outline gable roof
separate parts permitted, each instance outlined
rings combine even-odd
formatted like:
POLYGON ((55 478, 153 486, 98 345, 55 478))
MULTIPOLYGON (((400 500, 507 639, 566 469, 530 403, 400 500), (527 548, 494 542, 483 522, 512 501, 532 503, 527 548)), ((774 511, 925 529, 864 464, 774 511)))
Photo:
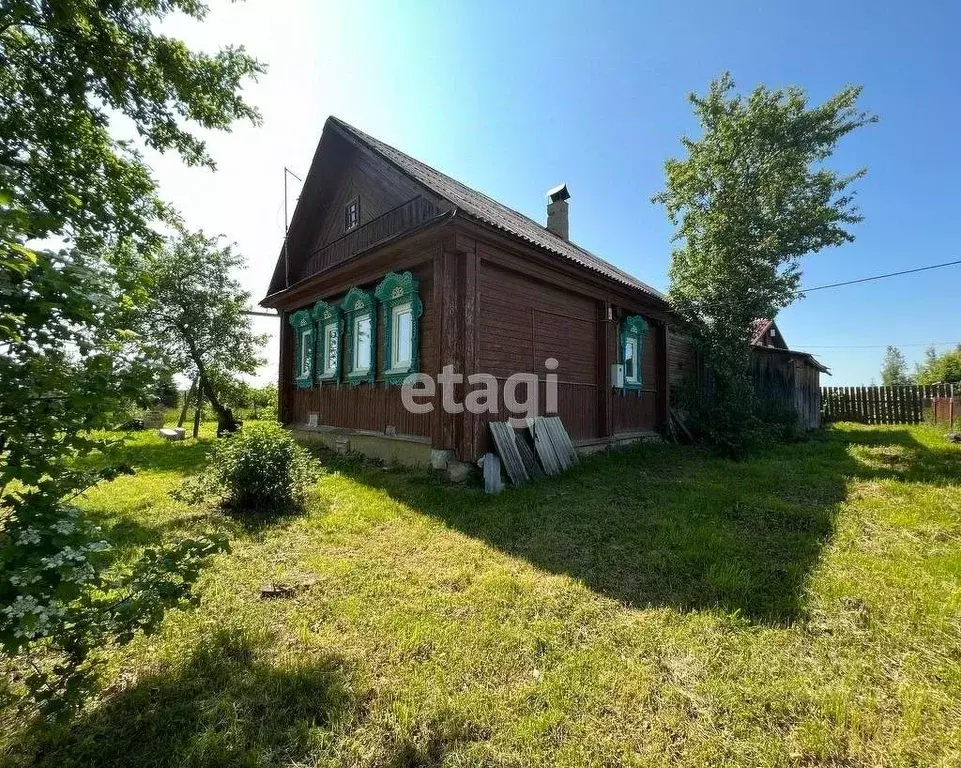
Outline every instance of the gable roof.
POLYGON ((758 317, 751 325, 751 344, 761 344, 764 340, 764 333, 765 335, 773 324, 776 331, 777 329, 777 325, 775 325, 773 320, 767 320, 762 317, 758 317))
POLYGON ((546 250, 565 259, 662 301, 666 301, 664 294, 581 247, 560 237, 531 219, 396 149, 364 133, 332 115, 327 122, 349 138, 359 143, 375 154, 383 158, 436 195, 454 204, 458 211, 546 250))
POLYGON ((752 346, 760 351, 782 354, 786 354, 811 365, 822 372, 830 374, 830 370, 809 353, 801 351, 789 349, 778 327, 773 319, 757 318, 751 324, 750 333, 752 346), (779 345, 766 344, 766 335, 773 327, 780 341, 779 345))
POLYGON ((760 318, 756 318, 751 325, 751 344, 758 344, 763 340, 764 335, 773 323, 773 320, 760 318))

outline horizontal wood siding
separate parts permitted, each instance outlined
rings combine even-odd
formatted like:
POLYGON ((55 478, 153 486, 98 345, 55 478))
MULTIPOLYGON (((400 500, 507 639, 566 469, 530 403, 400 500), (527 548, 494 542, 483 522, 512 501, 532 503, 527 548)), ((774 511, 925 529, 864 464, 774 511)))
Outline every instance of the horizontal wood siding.
POLYGON ((687 380, 696 381, 696 356, 692 346, 686 337, 679 333, 672 331, 669 338, 668 351, 669 381, 672 388, 683 386, 687 380))
MULTIPOLYGON (((383 381, 385 366, 385 329, 383 311, 378 302, 377 343, 377 383, 373 386, 365 383, 354 386, 343 383, 335 385, 327 384, 304 390, 297 389, 289 384, 290 421, 297 424, 306 424, 311 413, 317 413, 320 425, 381 432, 393 427, 398 435, 431 437, 435 418, 433 414, 414 415, 403 407, 400 386, 386 386, 383 381)), ((438 367, 438 331, 433 310, 433 278, 431 261, 427 261, 410 270, 419 281, 419 293, 424 309, 420 321, 420 370, 434 374, 438 367)), ((340 301, 346 292, 330 296, 318 296, 313 300, 340 301)), ((342 354, 352 342, 348 329, 341 343, 342 354)), ((372 292, 379 280, 357 286, 372 292)), ((340 365, 345 366, 345 356, 340 365)), ((287 370, 288 382, 291 373, 287 370)))
POLYGON ((539 402, 541 415, 559 415, 574 440, 592 439, 598 435, 597 412, 597 355, 596 302, 588 298, 533 279, 518 271, 506 269, 483 259, 492 252, 485 246, 478 243, 478 254, 481 258, 478 277, 479 339, 475 371, 496 376, 501 386, 498 414, 481 415, 482 442, 489 440, 486 425, 489 420, 506 420, 510 415, 503 401, 503 384, 509 376, 518 373, 536 373, 540 381, 539 402), (543 363, 552 356, 559 364, 554 372, 558 378, 556 411, 547 411, 545 376, 550 373, 543 363))

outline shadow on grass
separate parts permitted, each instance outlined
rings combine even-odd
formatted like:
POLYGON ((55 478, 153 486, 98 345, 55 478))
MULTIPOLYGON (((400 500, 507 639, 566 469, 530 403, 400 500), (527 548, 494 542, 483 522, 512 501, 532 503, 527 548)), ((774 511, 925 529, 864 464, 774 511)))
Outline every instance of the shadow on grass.
POLYGON ((253 644, 243 635, 222 629, 203 641, 181 667, 143 677, 129 688, 105 691, 105 702, 82 718, 56 728, 39 721, 26 729, 8 758, 22 758, 25 764, 55 768, 78 766, 160 768, 164 766, 245 766, 330 765, 363 762, 393 768, 440 766, 449 755, 491 737, 488 729, 452 711, 439 713, 425 722, 401 723, 375 721, 371 727, 381 732, 362 751, 363 759, 351 748, 358 745, 353 735, 370 717, 374 693, 361 683, 356 671, 338 655, 328 655, 311 664, 280 668, 267 660, 276 657, 269 641, 253 644))
POLYGON ((122 461, 130 465, 135 469, 148 469, 152 471, 171 472, 182 474, 192 474, 200 470, 206 463, 208 457, 215 445, 215 439, 201 438, 174 442, 159 441, 143 442, 127 442, 111 454, 109 458, 122 461))
POLYGON ((357 717, 361 704, 354 695, 348 669, 340 657, 326 657, 310 667, 280 668, 268 663, 262 650, 237 634, 222 630, 203 642, 181 668, 140 679, 133 687, 111 694, 106 703, 75 723, 58 730, 37 725, 22 743, 36 765, 159 766, 289 765, 300 762, 308 752, 357 717))
POLYGON ((367 464, 341 463, 340 469, 361 482, 381 488, 410 507, 548 572, 570 575, 597 592, 632 607, 667 605, 685 610, 719 607, 758 623, 784 625, 803 616, 803 595, 808 578, 833 530, 838 505, 846 499, 850 479, 891 479, 931 483, 958 482, 961 477, 961 451, 927 448, 907 430, 855 431, 828 430, 801 444, 777 446, 744 462, 731 462, 695 448, 651 444, 583 461, 572 472, 487 498, 479 489, 453 489, 429 477, 375 469, 367 464))

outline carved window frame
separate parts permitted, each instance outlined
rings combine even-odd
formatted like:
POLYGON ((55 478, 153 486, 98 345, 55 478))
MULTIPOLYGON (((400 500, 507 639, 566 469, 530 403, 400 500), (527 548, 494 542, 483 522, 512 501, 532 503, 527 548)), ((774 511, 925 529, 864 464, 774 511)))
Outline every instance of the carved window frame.
POLYGON ((649 328, 647 323, 641 316, 633 315, 627 317, 622 320, 619 337, 619 355, 621 363, 625 366, 624 377, 624 390, 641 390, 643 386, 642 364, 643 356, 643 338, 649 328), (626 367, 626 351, 629 345, 633 346, 635 355, 634 362, 634 375, 629 378, 626 367))
POLYGON ((313 375, 315 364, 316 330, 312 313, 306 308, 292 314, 289 318, 289 323, 295 334, 295 350, 294 383, 298 389, 307 389, 313 385, 313 375))
POLYGON ((377 357, 377 311, 374 295, 355 287, 350 289, 340 306, 343 312, 346 335, 349 340, 346 351, 346 379, 349 384, 356 385, 365 382, 373 385, 376 379, 377 357), (356 330, 358 322, 367 315, 370 319, 370 364, 367 369, 355 370, 356 330))
POLYGON ((419 284, 416 278, 409 272, 387 274, 375 289, 375 295, 384 309, 385 337, 385 365, 384 378, 387 385, 402 384, 408 376, 419 371, 419 320, 423 312, 423 306, 418 293, 419 284), (405 362, 394 360, 394 355, 400 340, 395 338, 395 333, 400 330, 395 325, 398 310, 409 306, 411 316, 410 359, 405 362))
POLYGON ((316 379, 318 383, 335 383, 339 382, 341 370, 343 331, 341 306, 320 300, 316 303, 312 311, 319 343, 316 347, 316 379), (326 370, 329 357, 329 344, 330 340, 328 332, 330 328, 334 329, 336 337, 336 355, 333 367, 330 371, 326 370))

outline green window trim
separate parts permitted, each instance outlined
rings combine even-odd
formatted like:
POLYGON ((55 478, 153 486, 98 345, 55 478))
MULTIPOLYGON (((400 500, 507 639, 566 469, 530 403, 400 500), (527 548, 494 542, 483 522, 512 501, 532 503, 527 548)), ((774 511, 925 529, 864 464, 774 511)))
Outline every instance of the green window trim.
POLYGON ((335 383, 339 382, 341 370, 341 343, 343 335, 342 314, 341 306, 320 300, 316 303, 312 311, 312 315, 316 326, 319 342, 317 346, 316 364, 317 368, 316 379, 318 383, 335 383), (332 356, 332 367, 328 370, 327 363, 332 356), (329 332, 333 330, 333 340, 329 332))
POLYGON ((633 315, 627 317, 622 321, 619 337, 619 352, 620 360, 624 367, 624 390, 641 390, 643 386, 642 371, 643 349, 643 336, 648 330, 648 323, 640 316, 633 315), (628 369, 630 365, 631 369, 630 376, 628 369))
POLYGON ((312 387, 315 358, 315 348, 316 330, 313 316, 309 310, 304 309, 297 312, 289 317, 289 323, 294 330, 295 338, 295 352, 294 382, 298 389, 306 389, 312 387))
POLYGON ((418 282, 410 272, 388 273, 375 290, 375 295, 384 308, 385 338, 385 363, 384 380, 388 385, 402 384, 407 377, 419 371, 419 319, 424 311, 418 292, 418 282), (403 359, 395 359, 401 352, 406 352, 403 359), (402 332, 406 338, 400 338, 402 332))
POLYGON ((376 377, 377 353, 377 312, 373 295, 354 287, 348 293, 340 305, 345 319, 345 334, 349 342, 346 351, 346 380, 351 386, 366 382, 374 385, 376 377), (369 367, 355 370, 356 349, 358 340, 356 329, 365 318, 369 320, 368 340, 369 346, 369 367))

